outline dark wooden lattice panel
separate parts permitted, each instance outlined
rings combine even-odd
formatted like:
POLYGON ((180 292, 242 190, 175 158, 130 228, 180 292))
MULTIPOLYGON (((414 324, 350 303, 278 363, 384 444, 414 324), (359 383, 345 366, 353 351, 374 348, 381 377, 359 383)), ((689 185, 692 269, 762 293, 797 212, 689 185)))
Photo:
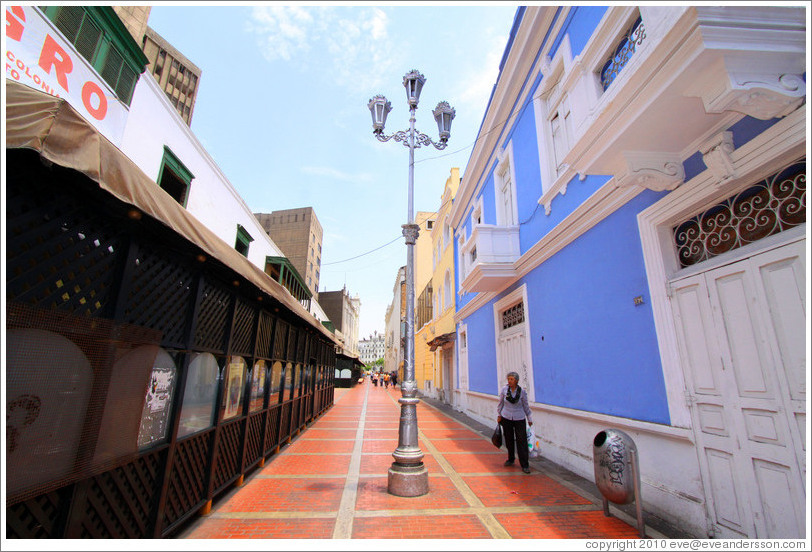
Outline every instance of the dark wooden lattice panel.
POLYGON ((296 360, 300 362, 305 362, 306 358, 307 345, 309 337, 308 333, 303 330, 299 331, 296 356, 296 360))
POLYGON ((195 331, 195 348, 208 351, 223 352, 225 333, 228 327, 228 318, 232 297, 228 291, 204 280, 202 298, 198 313, 195 331))
POLYGON ((269 452, 279 444, 279 425, 281 421, 281 406, 276 406, 269 409, 267 413, 267 430, 265 436, 264 453, 267 454, 269 452))
POLYGON ((256 318, 256 309, 242 301, 238 300, 236 306, 232 332, 231 349, 233 354, 238 354, 248 356, 252 356, 254 353, 253 347, 254 337, 254 325, 256 318))
POLYGON ((286 360, 286 347, 289 325, 281 320, 277 320, 274 335, 273 350, 272 357, 275 359, 286 360))
POLYGON ((93 204, 63 193, 57 189, 33 181, 9 178, 6 203, 7 231, 7 271, 6 292, 9 299, 48 309, 52 308, 78 314, 97 316, 103 314, 110 300, 116 274, 117 258, 123 250, 123 240, 119 230, 93 204))
POLYGON ((296 328, 291 326, 289 330, 289 335, 288 344, 286 352, 286 360, 296 360, 296 356, 298 341, 298 335, 299 333, 296 328))
POLYGON ((169 486, 164 514, 163 528, 170 527, 173 523, 191 511, 204 499, 208 457, 214 430, 212 430, 180 442, 177 446, 170 475, 169 486))
POLYGON ((157 251, 150 247, 141 247, 137 256, 133 261, 134 265, 131 269, 132 281, 124 288, 129 290, 123 315, 126 322, 159 330, 162 334, 162 345, 166 347, 185 347, 187 323, 192 305, 191 300, 194 274, 190 269, 174 261, 168 254, 157 251))
POLYGON ((281 406, 280 437, 280 442, 284 440, 291 436, 290 425, 291 407, 292 403, 290 401, 285 403, 281 406))
POLYGON ((300 412, 300 399, 296 398, 291 402, 290 421, 290 426, 292 432, 299 428, 300 412))
POLYGON ((240 446, 241 442, 242 430, 244 423, 240 420, 224 426, 219 429, 220 433, 217 445, 213 477, 214 481, 215 494, 234 477, 241 473, 241 469, 240 460, 242 451, 240 446))
POLYGON ((6 523, 7 539, 61 538, 65 519, 70 503, 72 486, 37 496, 6 508, 6 523))
MULTIPOLYGON (((152 454, 138 458, 134 462, 99 475, 83 482, 86 487, 86 501, 79 514, 81 527, 79 537, 84 538, 150 538, 153 531, 150 522, 151 507, 153 509, 157 475, 164 454, 152 454)), ((74 504, 74 513, 80 506, 74 504)))
POLYGON ((247 432, 247 438, 246 457, 244 461, 245 466, 249 466, 259 459, 262 455, 263 451, 263 423, 265 419, 265 413, 261 412, 253 415, 248 419, 247 432))
POLYGON ((256 348, 256 356, 263 358, 271 358, 271 344, 273 336, 274 322, 274 317, 265 311, 261 311, 260 314, 256 348))

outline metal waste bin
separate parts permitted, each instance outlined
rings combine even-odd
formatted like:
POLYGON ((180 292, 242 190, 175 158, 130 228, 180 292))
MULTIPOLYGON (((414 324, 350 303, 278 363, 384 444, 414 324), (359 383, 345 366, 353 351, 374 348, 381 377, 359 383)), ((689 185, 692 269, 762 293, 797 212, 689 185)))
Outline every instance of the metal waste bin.
POLYGON ((639 537, 645 537, 645 530, 642 513, 642 504, 640 496, 640 476, 638 460, 637 447, 629 435, 617 429, 606 429, 596 434, 593 440, 593 454, 595 482, 603 497, 604 515, 609 516, 609 501, 618 504, 630 504, 633 500, 636 504, 639 537))

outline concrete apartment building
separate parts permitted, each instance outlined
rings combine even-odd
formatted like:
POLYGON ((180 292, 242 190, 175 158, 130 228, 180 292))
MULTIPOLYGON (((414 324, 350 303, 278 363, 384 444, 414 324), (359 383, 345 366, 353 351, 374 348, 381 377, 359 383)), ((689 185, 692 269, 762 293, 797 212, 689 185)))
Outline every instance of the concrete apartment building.
POLYGON ((344 287, 342 290, 322 292, 319 297, 319 303, 327 316, 334 326, 336 331, 336 336, 344 343, 344 354, 353 357, 358 357, 359 353, 358 344, 359 329, 360 301, 358 295, 352 298, 344 287))
POLYGON ((193 63, 156 32, 147 25, 151 7, 147 6, 112 6, 114 10, 135 40, 141 47, 148 60, 147 71, 155 78, 187 125, 191 124, 199 82, 203 71, 193 63))
POLYGON ((312 207, 279 210, 268 213, 255 213, 254 215, 270 237, 282 250, 302 277, 306 285, 318 300, 318 291, 322 250, 323 229, 312 207))

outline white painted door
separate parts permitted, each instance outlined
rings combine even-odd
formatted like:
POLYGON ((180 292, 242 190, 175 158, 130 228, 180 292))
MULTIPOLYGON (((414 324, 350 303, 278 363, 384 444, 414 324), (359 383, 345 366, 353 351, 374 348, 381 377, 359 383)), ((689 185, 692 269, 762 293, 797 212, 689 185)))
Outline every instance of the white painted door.
POLYGON ((525 324, 520 324, 502 331, 499 336, 498 343, 499 384, 498 389, 506 385, 506 378, 508 373, 515 370, 519 375, 519 385, 527 391, 529 400, 534 400, 534 395, 532 381, 528 368, 528 359, 527 334, 525 324))
POLYGON ((803 240, 671 283, 672 302, 710 521, 714 536, 724 538, 805 538, 805 343, 805 244, 803 240))

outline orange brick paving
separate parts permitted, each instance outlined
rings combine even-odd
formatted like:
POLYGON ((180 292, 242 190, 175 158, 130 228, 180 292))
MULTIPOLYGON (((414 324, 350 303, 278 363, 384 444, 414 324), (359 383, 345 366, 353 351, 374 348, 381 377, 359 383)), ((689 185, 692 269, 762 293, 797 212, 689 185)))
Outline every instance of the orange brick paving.
POLYGON ((200 539, 330 539, 332 534, 335 523, 334 519, 221 519, 213 518, 191 531, 185 538, 200 539))
POLYGON ((446 520, 444 516, 413 516, 391 517, 387 519, 378 517, 372 518, 359 517, 354 520, 352 538, 403 539, 487 539, 491 538, 489 533, 476 516, 472 515, 455 515, 446 520))
POLYGON ((355 509, 360 510, 432 509, 443 508, 463 508, 469 505, 447 477, 430 477, 429 486, 430 490, 428 494, 418 497, 401 497, 389 494, 387 490, 387 476, 378 478, 361 478, 358 487, 358 494, 355 509))
MULTIPOLYGON (((346 476, 348 471, 351 459, 351 455, 340 455, 336 454, 328 455, 311 455, 287 454, 273 460, 273 466, 272 470, 275 475, 341 475, 346 476)), ((269 472, 263 471, 263 475, 269 472)))
POLYGON ((554 512, 510 514, 495 514, 496 518, 513 538, 544 539, 565 539, 626 538, 633 539, 638 537, 637 529, 614 517, 605 517, 602 511, 577 511, 575 512, 554 512))
POLYGON ((486 506, 512 506, 523 505, 527 506, 574 505, 585 505, 591 502, 542 474, 530 476, 520 473, 516 475, 470 476, 462 476, 465 482, 482 502, 486 506))
POLYGON ((338 508, 344 488, 344 478, 316 478, 312 479, 294 478, 277 478, 267 479, 254 478, 227 501, 217 508, 217 512, 264 512, 297 511, 305 512, 316 511, 331 511, 338 508))
POLYGON ((637 538, 637 528, 617 517, 605 517, 598 494, 585 496, 534 468, 530 475, 522 474, 519 467, 503 467, 506 451, 495 449, 487 438, 442 412, 420 402, 417 409, 420 438, 418 442, 428 474, 429 493, 420 497, 399 497, 388 493, 388 472, 398 440, 400 390, 376 388, 364 383, 351 389, 335 389, 335 405, 267 460, 265 466, 246 476, 245 484, 213 502, 211 515, 198 516, 176 537, 210 539, 489 539, 496 538, 547 539, 637 538), (356 442, 359 424, 364 426, 360 443, 356 442))
MULTIPOLYGON (((476 454, 456 453, 450 453, 444 454, 444 457, 456 472, 461 473, 508 473, 518 468, 503 467, 503 463, 506 459, 506 453, 502 452, 497 452, 493 453, 480 453, 476 454)), ((516 466, 519 466, 517 461, 516 466)))

